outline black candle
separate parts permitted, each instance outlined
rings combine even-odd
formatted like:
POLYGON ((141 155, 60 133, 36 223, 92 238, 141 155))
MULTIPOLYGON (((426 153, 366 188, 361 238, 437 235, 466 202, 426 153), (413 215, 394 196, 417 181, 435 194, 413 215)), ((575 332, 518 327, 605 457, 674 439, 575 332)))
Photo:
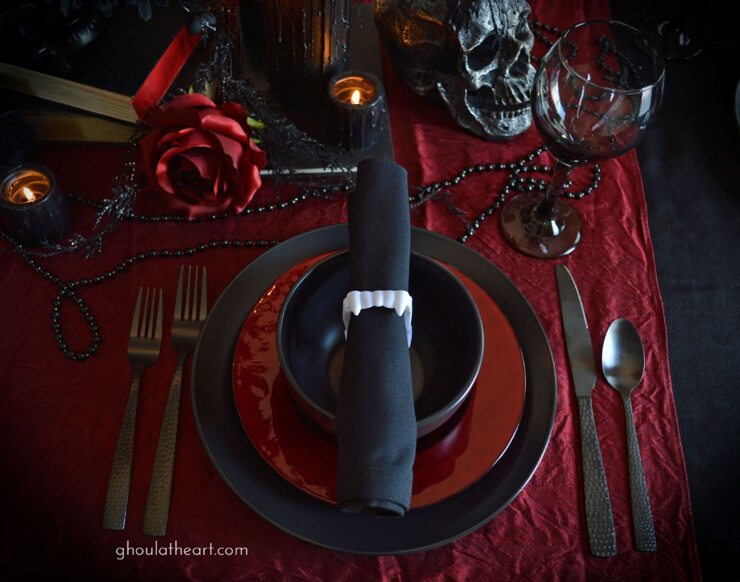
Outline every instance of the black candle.
POLYGON ((329 82, 328 93, 327 117, 329 141, 351 151, 359 151, 373 146, 384 129, 383 116, 385 109, 385 94, 381 83, 375 76, 365 72, 350 71, 336 76, 329 82))
POLYGON ((26 164, 13 170, 4 178, 0 187, 0 218, 6 231, 19 242, 31 245, 38 245, 44 242, 52 243, 66 235, 70 222, 66 200, 57 186, 54 176, 46 167, 36 164, 26 164))
POLYGON ((326 85, 329 79, 346 68, 348 56, 350 0, 263 0, 266 61, 268 76, 272 90, 283 103, 296 108, 320 107, 323 103, 326 85))

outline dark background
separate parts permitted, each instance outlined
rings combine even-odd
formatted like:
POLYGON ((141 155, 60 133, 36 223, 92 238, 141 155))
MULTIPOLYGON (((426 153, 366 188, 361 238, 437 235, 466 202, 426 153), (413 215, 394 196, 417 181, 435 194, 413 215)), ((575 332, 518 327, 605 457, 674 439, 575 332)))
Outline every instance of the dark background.
POLYGON ((699 554, 705 580, 740 580, 740 500, 738 486, 740 479, 740 263, 740 130, 735 115, 735 92, 740 80, 740 2, 734 0, 691 2, 612 0, 612 17, 636 25, 651 14, 683 15, 696 26, 703 42, 703 51, 693 59, 668 61, 665 96, 659 118, 637 149, 648 204, 650 231, 654 244, 660 288, 664 300, 668 332, 670 366, 681 437, 686 458, 699 554))

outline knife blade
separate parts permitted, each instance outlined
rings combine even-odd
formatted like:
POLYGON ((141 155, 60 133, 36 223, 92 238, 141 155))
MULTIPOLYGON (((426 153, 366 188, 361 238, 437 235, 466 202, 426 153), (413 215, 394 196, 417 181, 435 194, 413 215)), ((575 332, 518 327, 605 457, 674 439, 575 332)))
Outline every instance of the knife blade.
POLYGON ((577 287, 566 265, 557 265, 555 269, 559 293, 565 339, 571 374, 579 408, 586 519, 590 547, 593 554, 600 557, 608 557, 617 554, 616 538, 611 503, 594 419, 591 394, 596 382, 595 360, 586 317, 577 287))

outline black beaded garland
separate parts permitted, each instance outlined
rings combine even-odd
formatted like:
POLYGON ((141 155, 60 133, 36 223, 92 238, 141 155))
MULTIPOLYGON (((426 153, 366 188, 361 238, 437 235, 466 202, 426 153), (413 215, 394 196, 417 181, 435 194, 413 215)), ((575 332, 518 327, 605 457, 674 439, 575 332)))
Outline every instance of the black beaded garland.
MULTIPOLYGON (((247 207, 242 211, 241 215, 259 214, 272 211, 285 209, 289 206, 293 206, 300 202, 304 202, 311 198, 330 199, 341 192, 348 192, 354 185, 346 182, 335 186, 310 188, 306 187, 301 188, 299 196, 278 203, 252 207, 247 207)), ((194 223, 209 222, 215 220, 235 218, 232 214, 224 214, 195 218, 190 218, 178 215, 151 215, 135 214, 131 209, 125 214, 124 219, 142 222, 172 222, 179 223, 183 222, 194 223)), ((104 211, 107 202, 98 202, 68 191, 64 194, 72 202, 94 208, 99 212, 104 211)))
MULTIPOLYGON (((524 172, 535 172, 551 174, 553 170, 549 166, 531 163, 548 149, 544 146, 541 146, 520 160, 506 164, 502 163, 477 164, 463 169, 457 175, 450 179, 433 183, 421 189, 414 195, 409 197, 409 202, 412 209, 417 207, 431 199, 438 197, 443 190, 459 183, 472 174, 493 171, 510 171, 506 184, 499 195, 490 206, 486 209, 472 222, 466 221, 466 231, 457 239, 464 244, 481 227, 484 220, 498 210, 505 200, 506 196, 513 191, 520 192, 525 191, 545 191, 547 187, 545 180, 521 176, 524 172)), ((563 196, 570 199, 580 199, 596 190, 601 179, 599 166, 595 165, 592 169, 593 175, 591 184, 579 192, 565 192, 563 196)), ((566 184, 567 189, 573 185, 570 179, 566 184)))
MULTIPOLYGON (((88 306, 75 290, 78 286, 85 287, 91 284, 98 285, 107 279, 112 279, 135 263, 158 257, 180 256, 184 251, 178 250, 151 250, 145 253, 137 253, 134 257, 128 258, 118 265, 101 275, 97 275, 75 281, 62 282, 38 264, 33 257, 25 248, 1 228, 0 235, 10 243, 32 270, 57 286, 57 295, 52 302, 51 327, 60 350, 69 360, 84 361, 98 352, 98 347, 102 341, 100 329, 88 306), (74 351, 64 339, 63 328, 60 322, 63 300, 71 300, 83 316, 90 332, 90 343, 85 351, 74 351)), ((222 239, 217 241, 211 241, 207 244, 199 244, 196 248, 187 250, 201 252, 209 248, 226 247, 238 248, 256 246, 261 247, 278 245, 278 240, 230 240, 222 239)))

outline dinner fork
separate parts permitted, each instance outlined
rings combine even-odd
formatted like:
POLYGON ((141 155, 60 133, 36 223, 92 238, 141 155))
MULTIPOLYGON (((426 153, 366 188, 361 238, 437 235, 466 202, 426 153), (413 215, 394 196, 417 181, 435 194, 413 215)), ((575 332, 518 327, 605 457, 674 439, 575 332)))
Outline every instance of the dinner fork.
POLYGON ((150 289, 147 288, 142 312, 142 299, 144 287, 139 290, 130 333, 127 357, 134 371, 122 425, 110 477, 103 518, 103 528, 113 530, 122 530, 125 525, 132 467, 133 450, 138 394, 140 383, 144 372, 159 356, 162 334, 163 312, 162 289, 159 289, 159 301, 156 310, 156 323, 154 319, 157 290, 152 288, 150 304, 150 289))
POLYGON ((199 268, 196 266, 192 287, 191 282, 192 266, 188 267, 187 282, 184 307, 182 302, 184 266, 180 270, 171 336, 171 342, 178 354, 177 364, 171 385, 156 453, 145 512, 143 533, 152 536, 163 536, 166 532, 171 493, 178 422, 180 396, 184 363, 189 353, 193 351, 199 334, 207 314, 207 302, 206 269, 202 267, 202 281, 199 295, 198 288, 199 268))

